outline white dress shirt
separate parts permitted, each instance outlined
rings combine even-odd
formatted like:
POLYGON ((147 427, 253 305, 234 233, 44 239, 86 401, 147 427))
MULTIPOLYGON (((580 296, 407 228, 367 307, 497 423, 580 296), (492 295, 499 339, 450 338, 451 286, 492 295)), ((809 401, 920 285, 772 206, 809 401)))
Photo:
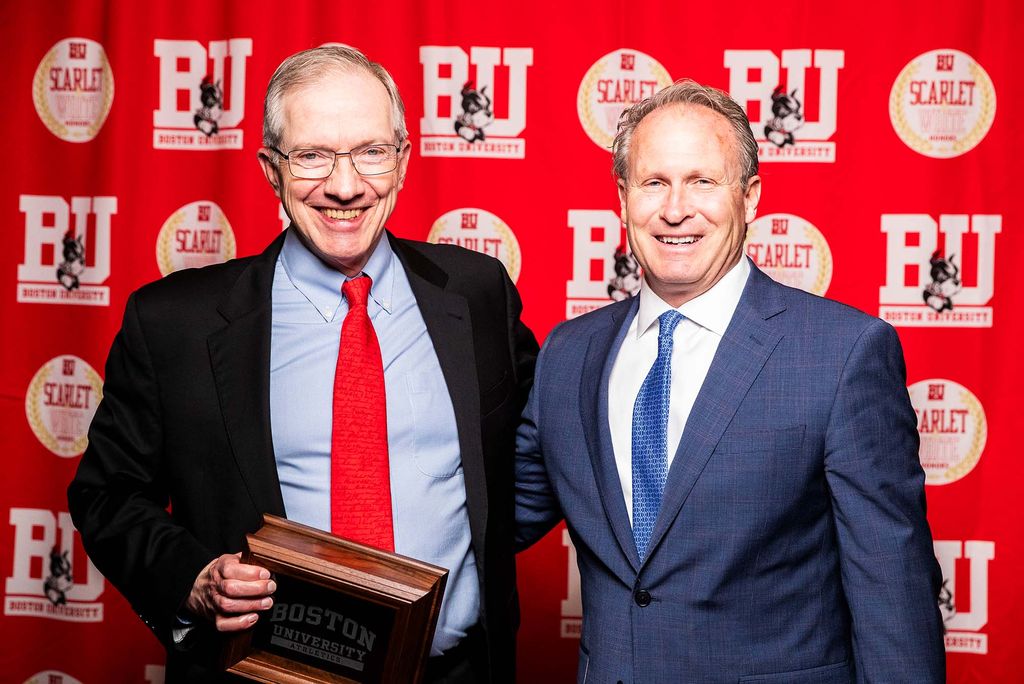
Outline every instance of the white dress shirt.
MULTIPOLYGON (((746 258, 742 259, 706 292, 686 302, 676 310, 685 317, 673 332, 670 406, 667 432, 668 468, 671 466, 689 415, 706 377, 721 339, 733 316, 751 269, 746 258)), ((673 308, 651 290, 645 280, 641 287, 638 313, 632 321, 619 350, 609 380, 609 425, 616 464, 628 514, 632 524, 632 424, 634 404, 644 380, 656 360, 658 351, 659 315, 673 308)))

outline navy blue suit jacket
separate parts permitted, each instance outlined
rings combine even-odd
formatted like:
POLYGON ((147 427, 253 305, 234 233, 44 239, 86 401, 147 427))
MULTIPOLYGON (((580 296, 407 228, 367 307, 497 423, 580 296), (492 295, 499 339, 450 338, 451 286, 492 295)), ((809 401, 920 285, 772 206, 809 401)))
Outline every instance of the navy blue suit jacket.
POLYGON ((925 514, 924 475, 919 464, 916 419, 906 390, 904 359, 893 327, 844 305, 777 284, 754 266, 690 415, 670 469, 647 560, 639 562, 615 464, 608 425, 608 379, 620 344, 638 307, 637 299, 617 303, 558 326, 543 348, 517 444, 517 520, 519 545, 531 544, 564 517, 577 552, 582 584, 583 619, 578 680, 592 682, 911 683, 943 682, 945 662, 937 596, 941 579, 925 514))

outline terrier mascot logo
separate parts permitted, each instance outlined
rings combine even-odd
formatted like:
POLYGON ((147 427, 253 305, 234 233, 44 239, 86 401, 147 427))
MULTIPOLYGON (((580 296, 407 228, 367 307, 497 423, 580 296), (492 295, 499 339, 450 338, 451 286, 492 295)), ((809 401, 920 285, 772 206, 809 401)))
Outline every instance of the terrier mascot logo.
POLYGON ((50 575, 44 580, 44 592, 53 605, 65 605, 67 601, 67 593, 74 584, 71 563, 68 557, 68 551, 61 552, 55 545, 50 552, 50 575))
POLYGON ((80 288, 79 277, 85 270, 85 251, 82 236, 74 237, 70 228, 64 235, 62 242, 63 261, 57 267, 57 279, 66 290, 71 291, 80 288))
POLYGON ((483 86, 478 92, 474 87, 474 83, 471 79, 465 83, 461 91, 463 112, 457 117, 454 123, 455 132, 461 137, 470 143, 485 140, 484 128, 494 121, 491 98, 486 94, 487 86, 483 86))
POLYGON ((930 274, 933 281, 923 289, 923 298, 925 303, 936 312, 948 311, 953 309, 953 303, 952 296, 961 291, 961 281, 959 277, 959 267, 954 263, 955 255, 951 254, 948 259, 942 257, 941 252, 935 250, 930 259, 930 274))
POLYGON ((223 112, 223 92, 220 85, 220 81, 214 82, 211 76, 206 75, 200 85, 200 99, 201 105, 195 112, 193 119, 195 127, 209 138, 219 132, 219 120, 223 112))
POLYGON ((607 290, 610 298, 614 301, 620 301, 634 296, 640 292, 642 275, 639 264, 633 254, 627 250, 625 245, 621 245, 615 249, 614 258, 614 275, 609 281, 607 290))
POLYGON ((794 132, 803 126, 804 122, 801 103, 796 97, 797 89, 787 94, 780 84, 772 93, 772 116, 767 122, 764 129, 764 135, 766 139, 780 148, 795 144, 794 132))

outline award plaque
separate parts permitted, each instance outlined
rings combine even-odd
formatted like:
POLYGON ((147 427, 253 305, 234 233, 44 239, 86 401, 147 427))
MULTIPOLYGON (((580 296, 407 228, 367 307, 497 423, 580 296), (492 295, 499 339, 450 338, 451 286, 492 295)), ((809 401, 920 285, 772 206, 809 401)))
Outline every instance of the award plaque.
POLYGON ((222 654, 227 671, 258 681, 291 684, 329 682, 348 682, 360 684, 420 682, 437 622, 448 571, 442 568, 350 541, 313 528, 266 514, 262 528, 247 537, 248 547, 241 562, 268 568, 277 584, 273 607, 261 613, 256 625, 230 637, 222 654))

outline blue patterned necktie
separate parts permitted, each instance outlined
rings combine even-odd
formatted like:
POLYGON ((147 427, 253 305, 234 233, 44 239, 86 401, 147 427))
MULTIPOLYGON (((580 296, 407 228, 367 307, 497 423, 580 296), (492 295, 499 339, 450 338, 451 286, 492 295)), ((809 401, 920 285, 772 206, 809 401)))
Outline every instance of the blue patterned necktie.
POLYGON ((640 561, 644 562, 661 502, 667 475, 667 433, 671 386, 671 360, 673 345, 673 332, 683 316, 673 309, 659 315, 658 355, 641 387, 634 405, 632 431, 632 470, 633 534, 640 561))

